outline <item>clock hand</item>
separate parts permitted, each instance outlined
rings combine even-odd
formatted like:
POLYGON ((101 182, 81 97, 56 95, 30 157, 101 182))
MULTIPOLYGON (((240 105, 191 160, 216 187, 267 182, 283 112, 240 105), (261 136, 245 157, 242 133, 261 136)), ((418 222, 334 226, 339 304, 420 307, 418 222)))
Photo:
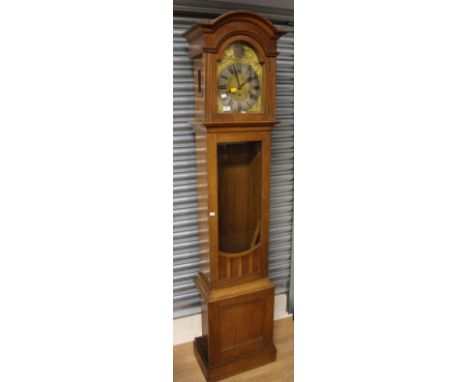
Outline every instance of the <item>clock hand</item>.
POLYGON ((239 85, 239 89, 241 89, 246 83, 251 81, 253 79, 250 77, 248 77, 243 83, 242 85, 239 85))
POLYGON ((237 71, 235 66, 234 65, 234 70, 237 81, 239 88, 241 87, 240 84, 237 71))

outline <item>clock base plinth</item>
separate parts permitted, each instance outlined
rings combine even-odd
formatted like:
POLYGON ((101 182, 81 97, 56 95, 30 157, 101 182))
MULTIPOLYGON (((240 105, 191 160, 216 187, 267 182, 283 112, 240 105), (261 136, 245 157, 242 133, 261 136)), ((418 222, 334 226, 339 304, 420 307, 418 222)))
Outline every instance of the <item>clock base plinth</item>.
POLYGON ((253 353, 246 354, 218 364, 216 365, 210 365, 207 359, 206 337, 196 337, 193 343, 195 356, 200 367, 207 381, 208 382, 218 381, 225 378, 275 361, 276 359, 276 349, 274 345, 272 345, 266 349, 262 349, 253 353))
POLYGON ((230 287, 211 289, 203 276, 199 274, 196 281, 202 297, 202 336, 194 339, 194 353, 207 381, 216 381, 231 376, 276 360, 276 349, 273 343, 273 326, 274 292, 275 287, 268 278, 259 279, 230 287))

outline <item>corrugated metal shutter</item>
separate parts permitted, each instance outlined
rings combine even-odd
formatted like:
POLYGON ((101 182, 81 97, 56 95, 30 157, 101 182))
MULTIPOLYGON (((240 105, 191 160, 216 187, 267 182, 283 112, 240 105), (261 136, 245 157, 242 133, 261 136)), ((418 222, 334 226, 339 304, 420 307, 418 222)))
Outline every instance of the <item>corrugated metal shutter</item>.
MULTIPOLYGON (((204 18, 199 15, 193 16, 174 16, 173 25, 173 190, 173 300, 174 318, 200 313, 200 297, 193 280, 198 270, 199 257, 196 191, 195 154, 194 136, 190 122, 194 116, 194 100, 193 93, 194 85, 192 63, 187 54, 187 44, 182 35, 192 24, 204 18)), ((288 292, 289 284, 292 247, 293 185, 293 151, 294 147, 293 100, 293 26, 277 25, 290 31, 278 41, 279 55, 277 61, 277 119, 279 123, 274 127, 272 137, 271 175, 270 224, 270 278, 277 285, 276 294, 288 292)), ((213 19, 212 14, 205 19, 213 19)))

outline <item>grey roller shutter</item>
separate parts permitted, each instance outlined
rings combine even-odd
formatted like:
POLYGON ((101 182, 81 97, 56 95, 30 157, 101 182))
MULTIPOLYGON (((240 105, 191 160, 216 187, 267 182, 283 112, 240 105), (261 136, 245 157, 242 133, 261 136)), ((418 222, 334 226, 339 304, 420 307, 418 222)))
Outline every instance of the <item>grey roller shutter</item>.
MULTIPOLYGON (((194 98, 193 93, 194 85, 192 63, 187 54, 187 44, 182 35, 192 24, 203 19, 212 19, 213 15, 190 14, 184 12, 179 15, 175 15, 173 21, 173 204, 173 302, 174 318, 195 314, 201 311, 199 294, 193 280, 199 269, 199 245, 197 217, 195 159, 194 135, 190 121, 194 118, 194 98)), ((293 160, 294 138, 293 107, 293 42, 294 38, 292 25, 279 24, 278 27, 290 31, 278 41, 279 56, 277 62, 277 119, 279 123, 274 127, 272 137, 271 175, 270 222, 270 277, 277 287, 276 293, 286 293, 289 288, 292 246, 293 188, 293 160)))

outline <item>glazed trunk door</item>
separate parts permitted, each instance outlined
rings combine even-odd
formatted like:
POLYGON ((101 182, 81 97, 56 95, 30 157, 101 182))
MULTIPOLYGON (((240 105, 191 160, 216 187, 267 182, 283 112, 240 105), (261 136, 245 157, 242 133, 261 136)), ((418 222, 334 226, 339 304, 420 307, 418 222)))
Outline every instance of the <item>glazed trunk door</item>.
POLYGON ((263 277, 266 273, 267 240, 268 224, 268 212, 269 166, 269 140, 266 135, 260 133, 244 134, 234 137, 229 134, 218 134, 216 148, 217 231, 218 275, 220 285, 229 285, 238 282, 263 277))

